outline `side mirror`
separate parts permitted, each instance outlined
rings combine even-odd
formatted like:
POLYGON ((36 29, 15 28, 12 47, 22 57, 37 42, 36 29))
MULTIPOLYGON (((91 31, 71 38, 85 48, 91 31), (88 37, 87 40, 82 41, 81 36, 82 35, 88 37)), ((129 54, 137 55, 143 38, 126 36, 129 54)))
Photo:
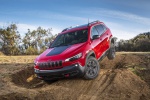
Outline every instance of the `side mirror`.
POLYGON ((94 39, 92 40, 97 39, 101 37, 98 35, 93 35, 92 39, 94 39))

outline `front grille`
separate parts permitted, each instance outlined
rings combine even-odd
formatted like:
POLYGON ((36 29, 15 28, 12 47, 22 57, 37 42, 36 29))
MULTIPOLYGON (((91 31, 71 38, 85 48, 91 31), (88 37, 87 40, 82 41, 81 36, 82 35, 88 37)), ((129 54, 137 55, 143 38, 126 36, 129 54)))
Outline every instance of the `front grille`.
POLYGON ((52 69, 57 69, 62 68, 62 61, 57 61, 53 62, 47 62, 39 63, 38 65, 40 70, 44 70, 49 69, 49 70, 52 69))

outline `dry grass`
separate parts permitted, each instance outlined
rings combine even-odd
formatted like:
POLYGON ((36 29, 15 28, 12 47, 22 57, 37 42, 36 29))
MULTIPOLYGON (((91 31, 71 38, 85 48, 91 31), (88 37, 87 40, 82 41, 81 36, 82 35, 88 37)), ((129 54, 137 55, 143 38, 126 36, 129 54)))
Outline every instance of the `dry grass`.
POLYGON ((0 51, 0 56, 4 56, 5 55, 1 52, 0 51))
POLYGON ((34 55, 26 56, 7 56, 3 55, 5 56, 0 56, 0 64, 14 63, 33 63, 35 58, 38 57, 34 55))
POLYGON ((150 52, 117 52, 117 54, 150 54, 150 52))
MULTIPOLYGON (((0 64, 5 64, 9 63, 7 64, 14 63, 24 63, 22 64, 27 63, 33 63, 35 58, 39 55, 30 55, 16 56, 7 56, 3 54, 0 52, 0 64)), ((117 52, 117 55, 124 54, 150 54, 150 52, 117 52)))

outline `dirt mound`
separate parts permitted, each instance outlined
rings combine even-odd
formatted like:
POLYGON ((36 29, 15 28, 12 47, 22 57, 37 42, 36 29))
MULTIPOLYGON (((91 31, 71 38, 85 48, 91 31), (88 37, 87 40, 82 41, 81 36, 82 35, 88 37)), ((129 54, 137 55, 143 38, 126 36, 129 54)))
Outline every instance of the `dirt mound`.
POLYGON ((123 54, 121 55, 117 55, 114 60, 108 60, 106 57, 101 63, 100 61, 101 68, 108 69, 117 69, 121 68, 134 67, 138 65, 138 66, 150 69, 150 62, 149 64, 150 60, 150 54, 146 54, 148 55, 144 54, 145 55, 140 54, 123 54))
POLYGON ((146 70, 145 69, 143 70, 138 70, 136 73, 137 75, 141 77, 141 79, 142 79, 147 83, 149 84, 149 88, 150 86, 150 69, 146 70))
POLYGON ((99 76, 96 79, 92 80, 85 80, 81 78, 71 79, 63 79, 55 82, 51 84, 48 84, 36 78, 33 71, 34 71, 32 66, 30 66, 23 68, 15 66, 17 67, 15 68, 21 68, 20 70, 11 74, 11 83, 7 82, 8 86, 6 86, 9 90, 6 91, 6 96, 4 92, 3 95, 0 95, 0 99, 4 99, 8 100, 13 99, 34 99, 39 100, 43 99, 58 100, 85 100, 89 99, 94 100, 102 100, 100 99, 109 100, 150 100, 150 88, 147 83, 149 83, 150 77, 149 72, 150 74, 149 57, 150 55, 144 55, 128 54, 125 54, 121 55, 117 55, 115 59, 110 61, 106 57, 101 63, 100 61, 101 69, 99 76), (135 72, 135 74, 133 73, 131 72, 135 72))
POLYGON ((12 75, 12 82, 19 86, 25 87, 28 88, 36 88, 41 87, 45 84, 42 80, 38 79, 34 73, 34 71, 33 67, 30 67, 26 68, 22 70, 21 70, 16 73, 12 75))
MULTIPOLYGON (((59 94, 61 98, 61 95, 65 95, 65 96, 75 100, 78 99, 82 100, 83 99, 97 99, 95 100, 104 99, 114 99, 118 98, 122 100, 126 99, 139 100, 142 98, 144 98, 143 100, 150 98, 149 94, 150 92, 148 88, 147 84, 134 74, 131 72, 125 69, 106 70, 102 69, 100 75, 94 80, 89 80, 91 81, 79 79, 66 80, 62 80, 55 83, 53 84, 58 87, 59 87, 59 94)), ((44 96, 45 97, 49 94, 53 95, 52 97, 56 99, 58 98, 54 96, 56 96, 58 95, 57 93, 57 89, 50 92, 47 91, 39 95, 42 97, 44 96)))
POLYGON ((117 55, 115 59, 110 61, 106 58, 100 63, 101 67, 101 68, 106 69, 118 69, 122 68, 129 69, 138 76, 140 76, 140 78, 149 84, 149 88, 150 86, 150 74, 149 76, 150 70, 150 54, 124 54, 120 55, 117 55))
POLYGON ((15 93, 11 93, 9 94, 8 94, 0 96, 0 100, 31 100, 29 98, 22 95, 23 94, 15 93))
MULTIPOLYGON (((88 99, 97 99, 95 100, 104 99, 114 99, 118 98, 122 100, 126 99, 137 100, 148 100, 150 97, 149 92, 150 94, 150 91, 148 85, 142 80, 137 76, 130 71, 126 69, 121 68, 119 69, 102 69, 99 76, 94 80, 73 79, 66 79, 60 80, 50 85, 46 85, 44 82, 38 90, 35 90, 39 92, 31 99, 34 99, 39 100, 45 98, 50 98, 54 100, 70 100, 70 99, 74 100, 79 99, 79 100, 88 99)), ((20 74, 23 78, 25 74, 27 77, 23 79, 26 80, 27 80, 29 76, 33 75, 34 74, 30 72, 31 68, 27 68, 29 69, 23 70, 18 72, 16 75, 18 75, 20 74), (23 71, 27 71, 28 73, 24 74, 26 73, 23 71)), ((28 88, 33 88, 34 85, 41 81, 35 78, 34 81, 29 84, 25 83, 25 81, 21 81, 22 85, 20 84, 18 85, 28 88), (23 85, 27 84, 26 85, 26 86, 23 85)))
POLYGON ((39 88, 44 86, 49 85, 57 81, 46 81, 46 82, 37 78, 34 72, 34 71, 33 67, 28 67, 24 69, 19 71, 14 74, 12 74, 12 82, 19 86, 24 87, 30 89, 35 88, 39 88))
MULTIPOLYGON (((36 92, 37 93, 33 96, 29 98, 39 100, 43 99, 60 100, 71 100, 69 99, 76 100, 81 100, 86 99, 97 100, 101 99, 108 100, 117 100, 115 99, 124 100, 128 100, 126 99, 135 100, 149 100, 150 96, 150 91, 147 84, 137 76, 130 71, 126 69, 102 69, 100 75, 94 80, 73 79, 66 79, 60 80, 50 85, 44 85, 40 88, 32 89, 27 89, 29 93, 32 92, 32 93, 36 92)), ((23 95, 26 90, 26 88, 23 93, 19 96, 23 96, 23 98, 27 97, 27 95, 23 95)), ((11 96, 12 95, 8 94, 7 97, 11 96)), ((16 97, 16 99, 18 95, 16 93, 15 95, 17 95, 16 97)))

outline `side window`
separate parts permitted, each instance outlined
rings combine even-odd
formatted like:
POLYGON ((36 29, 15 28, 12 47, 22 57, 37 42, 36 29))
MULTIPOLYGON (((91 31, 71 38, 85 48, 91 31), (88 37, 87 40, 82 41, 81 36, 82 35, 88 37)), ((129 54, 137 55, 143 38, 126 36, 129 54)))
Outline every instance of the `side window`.
POLYGON ((94 27, 96 26, 92 27, 91 34, 91 39, 94 35, 98 35, 98 32, 96 28, 94 27))
POLYGON ((107 30, 106 26, 102 25, 105 32, 107 30))
POLYGON ((96 28, 98 31, 100 36, 104 31, 104 29, 102 25, 97 25, 96 28))

